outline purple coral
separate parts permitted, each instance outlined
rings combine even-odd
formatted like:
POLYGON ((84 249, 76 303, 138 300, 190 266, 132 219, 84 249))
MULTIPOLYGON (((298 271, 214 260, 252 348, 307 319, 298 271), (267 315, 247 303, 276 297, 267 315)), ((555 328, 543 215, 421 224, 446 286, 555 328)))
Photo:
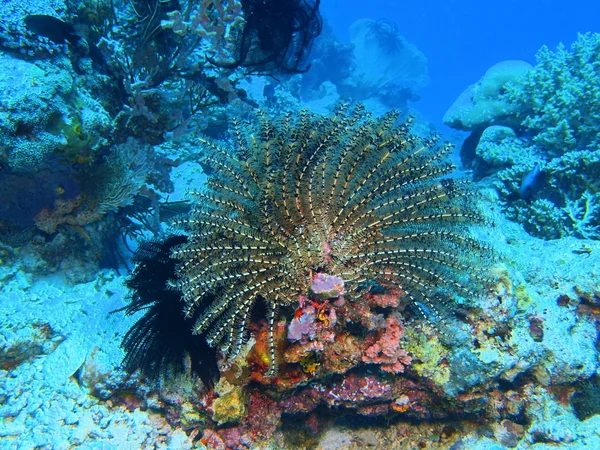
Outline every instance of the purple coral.
POLYGON ((310 288, 313 293, 320 298, 325 299, 335 298, 339 297, 345 293, 344 282, 340 277, 330 275, 323 273, 318 273, 313 277, 313 282, 310 288))
POLYGON ((315 307, 309 305, 299 311, 302 313, 299 316, 292 319, 288 328, 288 339, 294 341, 298 341, 307 336, 311 340, 314 336, 316 331, 315 322, 315 307))

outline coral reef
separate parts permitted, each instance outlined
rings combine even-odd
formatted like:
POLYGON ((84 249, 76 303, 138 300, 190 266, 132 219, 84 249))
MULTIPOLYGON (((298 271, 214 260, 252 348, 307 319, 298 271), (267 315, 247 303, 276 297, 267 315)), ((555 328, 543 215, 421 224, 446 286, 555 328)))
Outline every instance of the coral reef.
POLYGON ((516 84, 506 85, 506 99, 520 111, 520 124, 533 136, 532 140, 550 157, 557 157, 574 150, 597 150, 600 145, 600 136, 597 125, 597 118, 600 113, 600 69, 598 62, 600 55, 600 34, 595 33, 580 34, 569 50, 561 43, 554 53, 544 45, 536 55, 536 66, 516 84))
MULTIPOLYGON (((494 125, 486 128, 479 138, 475 151, 471 156, 461 151, 461 156, 464 162, 469 164, 474 173, 474 177, 478 180, 487 176, 501 173, 505 170, 511 169, 516 165, 522 166, 520 173, 511 179, 521 181, 523 175, 533 168, 542 158, 542 154, 536 146, 528 143, 519 138, 512 128, 498 125, 494 125)), ((516 192, 520 186, 513 185, 511 191, 516 192)))
POLYGON ((241 2, 232 0, 227 2, 148 2, 142 1, 109 3, 95 8, 83 2, 68 2, 70 12, 80 27, 86 30, 87 42, 95 49, 101 60, 101 72, 105 75, 99 83, 105 90, 104 96, 111 104, 116 138, 143 137, 149 144, 161 144, 167 132, 185 133, 188 126, 205 127, 223 122, 224 106, 235 104, 242 110, 249 107, 245 93, 237 88, 237 84, 244 75, 243 70, 220 69, 209 61, 213 58, 232 58, 236 50, 235 42, 239 27, 243 25, 241 2))
POLYGON ((103 263, 118 268, 124 261, 108 262, 121 236, 119 228, 128 236, 135 227, 123 210, 133 217, 143 209, 134 204, 154 163, 149 150, 137 151, 143 144, 139 141, 115 140, 113 108, 110 97, 111 88, 102 93, 102 84, 109 80, 92 66, 93 56, 83 51, 88 42, 78 34, 70 40, 62 42, 45 29, 46 25, 69 27, 73 33, 73 25, 58 19, 68 20, 67 8, 64 2, 25 2, 23 10, 15 11, 13 2, 2 10, 2 23, 8 27, 0 45, 6 50, 0 57, 2 68, 0 82, 5 93, 0 120, 1 147, 0 152, 0 190, 5 201, 0 211, 0 240, 39 262, 26 266, 38 275, 60 271, 74 283, 92 278, 103 263), (23 11, 34 14, 24 17, 23 11), (22 51, 15 51, 20 44, 22 51), (31 19, 46 21, 39 23, 31 19))
POLYGON ((40 40, 36 34, 28 30, 23 19, 26 14, 51 15, 56 18, 61 19, 65 18, 67 8, 64 0, 50 0, 46 2, 42 2, 35 0, 25 0, 22 2, 5 2, 4 7, 0 13, 2 19, 0 22, 0 46, 8 53, 26 59, 42 57, 46 57, 50 55, 54 55, 60 52, 60 48, 49 40, 40 40))
POLYGON ((66 224, 78 227, 88 225, 101 220, 104 215, 110 212, 116 212, 121 208, 132 204, 135 196, 140 190, 143 185, 150 170, 149 153, 148 149, 131 140, 125 144, 116 146, 113 153, 105 157, 103 164, 98 164, 86 170, 82 177, 81 186, 82 191, 77 197, 67 199, 57 198, 52 209, 43 208, 36 216, 34 220, 37 227, 44 232, 51 234, 55 233, 60 225, 66 224))
MULTIPOLYGON (((572 151, 560 157, 553 158, 541 164, 535 162, 546 160, 540 148, 533 144, 520 141, 514 149, 527 145, 530 152, 525 151, 515 160, 515 164, 498 172, 496 185, 504 198, 508 200, 506 207, 507 214, 516 221, 521 222, 532 235, 546 239, 554 239, 571 235, 584 239, 598 239, 598 231, 600 224, 597 193, 599 186, 594 174, 600 169, 600 151, 572 151), (533 170, 536 164, 540 164, 541 172, 532 191, 532 198, 523 197, 518 193, 525 177, 533 170), (526 160, 529 152, 530 160, 526 160)), ((510 149, 500 143, 501 148, 510 149)))
POLYGON ((209 60, 214 64, 220 67, 234 68, 240 66, 252 73, 272 74, 277 73, 298 73, 305 72, 309 66, 304 67, 314 39, 322 32, 322 21, 319 11, 320 0, 240 0, 244 21, 237 37, 234 41, 236 49, 233 55, 233 61, 223 61, 209 60))
POLYGON ((451 449, 600 448, 600 380, 599 376, 600 274, 600 152, 597 131, 599 34, 582 34, 570 49, 540 50, 536 67, 513 61, 494 66, 456 102, 445 118, 450 125, 472 133, 459 154, 477 183, 463 180, 448 161, 453 149, 409 116, 408 105, 427 81, 426 60, 392 19, 362 20, 352 25, 350 45, 321 32, 320 0, 27 0, 3 2, 0 17, 0 194, 0 439, 3 448, 316 449, 412 448, 451 449), (270 116, 256 106, 291 113, 270 116), (136 267, 125 277, 120 272, 128 269, 131 254, 136 267))
POLYGON ((0 133, 2 140, 0 147, 0 163, 16 172, 27 173, 38 171, 47 165, 49 156, 54 154, 62 156, 71 162, 82 162, 90 157, 108 142, 103 136, 108 135, 111 124, 110 117, 93 95, 80 85, 75 74, 66 67, 55 67, 50 64, 36 64, 3 54, 0 58, 0 64, 3 69, 0 76, 0 88, 4 94, 2 111, 0 111, 0 133))
MULTIPOLYGON (((52 270, 57 258, 81 261, 81 267, 124 267, 140 235, 160 232, 160 200, 165 200, 172 187, 168 171, 177 164, 169 155, 156 157, 148 146, 161 144, 168 138, 182 138, 193 129, 209 129, 215 135, 226 129, 228 115, 237 110, 239 116, 257 105, 237 84, 251 71, 269 75, 305 71, 311 44, 322 28, 317 2, 291 1, 284 4, 275 1, 266 9, 262 2, 230 0, 221 2, 71 1, 36 2, 29 0, 19 7, 11 3, 0 12, 0 47, 5 51, 0 57, 0 85, 5 93, 0 119, 0 191, 8 201, 0 207, 1 241, 18 249, 24 241, 44 239, 55 242, 45 250, 57 249, 68 240, 74 244, 54 255, 49 250, 37 254, 48 263, 38 265, 38 269, 52 270), (119 156, 142 145, 145 151, 119 156), (126 165, 115 160, 123 157, 131 159, 126 165), (237 67, 218 63, 230 61, 237 67)), ((27 252, 33 254, 41 246, 30 246, 27 252)), ((95 275, 90 270, 82 279, 95 275)))
MULTIPOLYGON (((484 410, 483 396, 473 392, 457 402, 456 396, 482 384, 482 377, 497 377, 502 370, 487 368, 490 358, 470 349, 468 323, 477 334, 477 320, 459 320, 475 304, 476 289, 489 281, 483 266, 491 261, 489 248, 471 236, 470 228, 483 219, 467 198, 471 192, 464 182, 439 178, 454 169, 443 161, 450 147, 437 145, 437 140, 412 137, 408 124, 396 125, 398 112, 373 120, 359 106, 341 105, 333 116, 324 117, 303 111, 295 121, 290 114, 274 120, 261 113, 250 124, 232 123, 233 147, 203 138, 203 165, 209 173, 205 189, 190 193, 199 200, 190 216, 176 222, 188 232, 180 245, 173 246, 173 259, 162 257, 140 255, 130 286, 136 290, 128 312, 146 311, 125 338, 127 369, 139 367, 147 374, 168 365, 182 369, 177 357, 193 339, 206 339, 217 355, 221 375, 206 403, 212 420, 225 428, 218 434, 224 443, 242 439, 265 440, 281 427, 287 415, 317 417, 323 408, 366 417, 385 417, 396 414, 424 418, 474 413, 484 410), (163 310, 175 311, 179 304, 171 288, 157 286, 151 271, 160 271, 162 280, 170 276, 177 261, 176 278, 168 283, 180 289, 185 317, 173 318, 163 310), (166 331, 180 335, 173 352, 160 348, 166 331), (416 330, 414 322, 425 320, 416 330)), ((187 371, 198 372, 200 356, 191 353, 187 371)), ((222 445, 210 432, 204 439, 222 445)))
MULTIPOLYGON (((599 53, 600 34, 580 35, 569 51, 561 44, 555 53, 544 47, 536 54, 537 65, 531 69, 526 68, 496 84, 486 101, 464 108, 460 106, 467 97, 475 99, 475 95, 466 93, 477 90, 473 86, 459 98, 445 116, 445 122, 452 127, 474 131, 460 152, 464 162, 474 169, 476 179, 488 176, 500 192, 506 214, 515 221, 522 223, 528 232, 543 239, 555 239, 571 235, 583 239, 598 239, 600 227, 599 186, 596 173, 600 170, 600 154, 597 128, 593 119, 599 112, 595 94, 600 76, 596 63, 599 53), (480 122, 475 122, 467 117, 472 113, 480 122)), ((497 69, 495 65, 477 86, 483 87, 490 71, 497 69)))
MULTIPOLYGON (((257 316, 251 327, 253 349, 240 354, 212 390, 198 379, 174 377, 157 386, 142 372, 128 376, 119 366, 123 355, 117 343, 137 319, 107 313, 123 306, 127 293, 122 278, 105 271, 88 284, 60 287, 43 280, 35 280, 19 269, 23 261, 7 254, 0 270, 2 309, 0 315, 0 347, 11 348, 6 342, 32 342, 29 350, 14 352, 20 364, 0 371, 0 415, 0 436, 22 447, 72 445, 129 445, 133 447, 210 448, 311 448, 345 442, 350 449, 373 445, 443 448, 454 446, 466 448, 524 447, 551 442, 558 446, 580 445, 597 448, 598 415, 579 421, 576 414, 587 417, 594 409, 594 377, 597 370, 597 334, 600 326, 597 258, 589 257, 600 250, 597 241, 584 247, 575 237, 549 241, 533 240, 491 208, 483 208, 498 225, 485 230, 493 242, 512 242, 501 248, 512 266, 494 268, 497 279, 490 294, 464 299, 470 307, 457 311, 462 323, 450 336, 412 316, 405 294, 399 290, 377 290, 359 297, 315 298, 302 304, 289 316, 307 324, 298 340, 289 339, 291 322, 279 321, 274 331, 281 360, 278 382, 263 377, 269 366, 268 323, 257 316), (396 374, 382 369, 391 360, 400 361, 404 371, 396 374), (37 347, 40 337, 47 336, 50 340, 37 347), (372 361, 387 354, 386 362, 372 361)), ((322 297, 342 293, 337 280, 319 276, 314 287, 322 297)), ((156 272, 148 292, 160 292, 170 275, 156 272)), ((175 182, 187 184, 199 175, 190 165, 188 174, 175 182)), ((498 198, 482 192, 483 204, 494 205, 498 198)), ((189 359, 183 358, 183 367, 189 367, 189 359)))
POLYGON ((309 71, 288 79, 264 81, 253 79, 249 85, 244 82, 240 84, 261 107, 285 110, 306 108, 316 113, 327 114, 341 101, 348 102, 363 102, 369 111, 382 115, 390 109, 399 109, 409 112, 409 103, 419 99, 417 92, 428 83, 427 60, 423 53, 412 43, 402 36, 394 23, 387 20, 360 19, 351 26, 351 44, 343 43, 325 26, 323 32, 316 41, 311 56, 311 67, 309 71))
POLYGON ((486 247, 469 236, 465 224, 480 222, 480 217, 466 199, 470 191, 460 180, 438 179, 452 170, 453 166, 442 162, 450 147, 437 147, 435 138, 419 139, 409 134, 408 125, 395 126, 399 113, 393 112, 379 119, 370 119, 359 105, 352 110, 342 104, 332 117, 313 115, 304 110, 295 122, 290 113, 275 121, 259 114, 256 124, 248 126, 235 122, 233 127, 234 149, 202 139, 205 155, 201 161, 214 171, 207 181, 208 189, 191 193, 199 200, 190 218, 179 222, 192 238, 173 254, 179 261, 177 286, 183 293, 185 316, 195 320, 194 331, 233 360, 248 338, 248 322, 258 298, 265 302, 269 324, 270 372, 276 372, 277 366, 273 333, 278 312, 294 306, 300 297, 312 294, 321 299, 336 298, 346 291, 351 298, 370 288, 370 284, 402 290, 408 302, 432 321, 443 323, 451 304, 444 292, 454 289, 464 295, 472 295, 474 288, 486 280, 480 265, 487 255, 486 247), (469 270, 469 279, 460 275, 465 269, 469 270))
MULTIPOLYGON (((536 248, 537 259, 519 260, 517 248, 510 254, 544 280, 563 280, 558 284, 545 285, 543 292, 531 292, 528 284, 514 271, 501 266, 496 267, 497 281, 491 294, 475 299, 477 307, 463 311, 468 338, 456 329, 450 337, 427 325, 417 327, 407 321, 410 316, 404 293, 400 290, 365 294, 359 299, 350 300, 334 279, 316 279, 316 291, 330 293, 333 286, 338 296, 327 301, 302 299, 290 322, 278 321, 274 332, 277 350, 284 353, 276 382, 264 376, 270 360, 268 323, 264 320, 253 326, 252 349, 239 355, 225 372, 215 391, 226 396, 224 403, 232 406, 230 417, 217 401, 219 415, 215 416, 222 425, 210 432, 211 439, 218 437, 227 445, 262 445, 286 429, 286 423, 307 423, 300 435, 307 440, 329 427, 328 414, 323 414, 324 409, 335 411, 335 416, 366 418, 436 418, 443 421, 453 417, 485 417, 490 421, 495 439, 506 445, 513 446, 524 439, 534 441, 548 439, 554 442, 569 442, 572 436, 545 424, 547 414, 555 414, 573 430, 578 427, 568 405, 569 385, 589 377, 595 372, 597 351, 594 347, 597 321, 578 311, 583 303, 594 302, 594 286, 573 285, 580 267, 586 264, 586 256, 572 253, 571 259, 555 269, 561 276, 549 272, 539 273, 540 260, 562 258, 570 243, 561 241, 557 247, 536 248), (229 393, 241 388, 248 395, 240 402, 240 391, 234 394, 237 400, 230 402, 229 393), (557 404, 545 389, 567 397, 557 404), (576 356, 567 351, 569 347, 581 349, 576 356), (570 300, 556 301, 566 291, 570 300), (240 419, 241 404, 247 414, 240 419), (564 267, 570 267, 569 275, 564 274, 564 267)), ((507 226, 502 229, 514 239, 523 235, 507 226)))

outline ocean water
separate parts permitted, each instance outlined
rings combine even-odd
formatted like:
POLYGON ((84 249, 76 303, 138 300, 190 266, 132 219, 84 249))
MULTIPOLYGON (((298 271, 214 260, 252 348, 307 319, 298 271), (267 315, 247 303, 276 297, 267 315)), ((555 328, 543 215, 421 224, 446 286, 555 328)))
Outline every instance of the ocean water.
POLYGON ((386 19, 394 21, 405 36, 426 54, 431 81, 423 90, 419 108, 433 121, 441 125, 441 118, 449 106, 468 85, 476 82, 487 69, 498 62, 510 59, 519 59, 534 63, 534 55, 544 45, 554 49, 560 43, 568 45, 576 39, 578 33, 598 30, 594 17, 598 7, 595 2, 582 0, 566 3, 552 0, 535 2, 506 1, 502 2, 451 1, 447 2, 416 2, 400 4, 384 0, 365 2, 322 1, 322 10, 334 31, 342 40, 349 40, 349 26, 359 18, 386 19))
POLYGON ((417 2, 316 0, 18 0, 5 0, 0 11, 0 449, 455 449, 600 449, 600 44, 599 5, 592 1, 417 2))

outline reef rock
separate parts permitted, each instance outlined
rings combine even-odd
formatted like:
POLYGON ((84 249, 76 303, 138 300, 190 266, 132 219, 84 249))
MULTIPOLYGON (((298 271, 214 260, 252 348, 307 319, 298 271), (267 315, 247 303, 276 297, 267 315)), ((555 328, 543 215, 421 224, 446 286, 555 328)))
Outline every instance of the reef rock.
POLYGON ((514 104, 504 97, 506 83, 519 83, 522 75, 528 72, 532 67, 528 62, 517 60, 508 60, 496 64, 490 68, 478 82, 469 86, 458 98, 443 117, 443 122, 447 125, 454 128, 467 131, 480 130, 492 125, 502 125, 512 127, 516 126, 520 123, 518 106, 514 104))

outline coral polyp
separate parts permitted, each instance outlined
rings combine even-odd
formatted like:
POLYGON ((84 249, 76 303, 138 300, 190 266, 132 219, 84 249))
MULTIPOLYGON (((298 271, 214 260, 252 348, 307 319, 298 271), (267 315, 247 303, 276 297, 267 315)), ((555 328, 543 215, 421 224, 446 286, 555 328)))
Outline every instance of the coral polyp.
POLYGON ((330 289, 352 301, 375 286, 400 290, 409 303, 431 319, 442 320, 450 304, 446 299, 452 291, 470 295, 474 286, 484 278, 477 264, 487 251, 485 246, 468 235, 468 226, 483 220, 472 205, 468 183, 449 177, 455 166, 444 161, 452 147, 439 144, 437 138, 420 138, 410 133, 410 120, 398 125, 400 113, 395 111, 374 119, 359 106, 340 105, 332 116, 322 116, 303 111, 296 116, 288 114, 274 120, 259 112, 252 122, 234 121, 232 145, 201 139, 203 155, 200 162, 211 169, 204 189, 191 193, 198 200, 191 216, 178 222, 189 234, 189 240, 173 252, 178 261, 177 284, 183 295, 185 316, 196 318, 193 332, 204 335, 210 345, 223 351, 229 359, 235 357, 248 339, 253 307, 259 298, 266 306, 270 348, 270 376, 275 373, 277 365, 273 329, 278 312, 295 309, 301 296, 315 295, 315 285, 333 281, 330 289))

